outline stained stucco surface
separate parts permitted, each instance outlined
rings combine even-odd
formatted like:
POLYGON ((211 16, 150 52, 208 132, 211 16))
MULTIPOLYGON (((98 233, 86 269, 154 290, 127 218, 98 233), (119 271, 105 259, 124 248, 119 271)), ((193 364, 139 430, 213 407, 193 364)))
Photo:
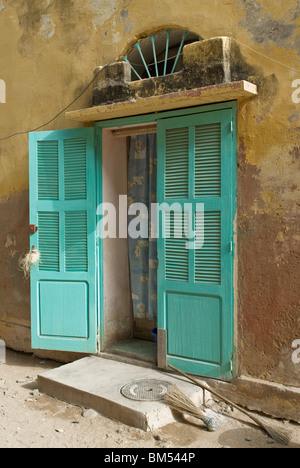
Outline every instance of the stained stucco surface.
MULTIPOLYGON (((137 39, 143 35, 168 26, 186 28, 206 39, 218 36, 231 36, 263 55, 258 54, 241 45, 242 52, 252 70, 260 90, 258 98, 240 105, 238 121, 238 285, 237 292, 238 323, 237 338, 240 372, 256 377, 292 385, 299 385, 300 366, 292 362, 292 341, 300 338, 299 265, 300 105, 292 100, 292 82, 300 78, 300 74, 267 59, 265 55, 292 68, 300 69, 300 2, 296 0, 225 0, 183 0, 179 2, 167 0, 0 0, 0 79, 5 80, 7 89, 6 104, 0 104, 0 139, 13 133, 33 129, 48 121, 78 96, 92 79, 94 67, 112 62, 121 57, 137 39)), ((30 315, 29 300, 29 286, 18 270, 17 259, 28 249, 28 135, 20 135, 5 141, 0 141, 0 261, 1 273, 0 296, 0 334, 9 344, 20 349, 29 350, 30 315)), ((78 125, 66 121, 63 114, 44 129, 62 129, 78 125)), ((92 91, 91 87, 70 109, 83 108, 91 105, 92 91)))

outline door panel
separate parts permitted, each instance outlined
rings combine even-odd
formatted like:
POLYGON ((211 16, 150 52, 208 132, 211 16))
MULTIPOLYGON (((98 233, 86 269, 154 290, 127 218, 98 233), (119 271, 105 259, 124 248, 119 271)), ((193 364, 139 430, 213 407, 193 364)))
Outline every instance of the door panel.
POLYGON ((50 336, 76 338, 88 338, 88 293, 89 287, 87 283, 74 282, 40 281, 39 286, 40 325, 40 332, 41 336, 50 336))
POLYGON ((31 235, 31 246, 35 246, 40 254, 40 261, 31 271, 32 348, 90 353, 97 351, 96 262, 96 192, 95 159, 95 130, 91 128, 49 132, 30 133, 30 222, 38 227, 37 233, 31 235))
POLYGON ((211 362, 216 364, 220 364, 221 358, 221 316, 222 308, 220 298, 202 295, 188 294, 178 294, 171 292, 167 294, 167 308, 168 354, 185 358, 198 360, 200 355, 203 361, 211 362))
POLYGON ((158 121, 158 201, 161 213, 160 220, 158 290, 159 312, 158 328, 167 331, 167 357, 168 363, 178 367, 183 371, 216 378, 232 379, 232 361, 234 349, 233 326, 233 257, 232 248, 236 190, 235 182, 236 162, 233 141, 233 113, 230 109, 158 121), (187 217, 191 222, 186 223, 187 217))

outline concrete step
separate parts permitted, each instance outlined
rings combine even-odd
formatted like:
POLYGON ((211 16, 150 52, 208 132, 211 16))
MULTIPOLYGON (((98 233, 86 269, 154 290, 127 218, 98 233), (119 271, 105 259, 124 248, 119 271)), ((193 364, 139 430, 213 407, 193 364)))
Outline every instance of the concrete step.
POLYGON ((198 405, 203 403, 204 395, 201 389, 179 377, 155 369, 147 368, 101 358, 97 356, 90 356, 44 373, 38 376, 38 383, 40 392, 76 405, 93 409, 105 416, 130 426, 139 428, 146 431, 160 428, 175 421, 173 413, 163 401, 138 401, 129 399, 120 393, 123 386, 133 381, 145 379, 152 379, 165 381, 177 386, 198 405))
POLYGON ((123 354, 119 354, 114 352, 113 353, 106 351, 105 352, 101 352, 97 355, 102 358, 125 363, 140 367, 144 367, 148 368, 157 369, 157 365, 153 363, 142 360, 139 358, 134 358, 131 356, 124 356, 123 354))
POLYGON ((113 344, 115 345, 111 345, 104 351, 110 354, 116 354, 125 357, 150 363, 156 365, 157 361, 157 347, 155 343, 144 340, 137 339, 133 339, 123 342, 113 344))

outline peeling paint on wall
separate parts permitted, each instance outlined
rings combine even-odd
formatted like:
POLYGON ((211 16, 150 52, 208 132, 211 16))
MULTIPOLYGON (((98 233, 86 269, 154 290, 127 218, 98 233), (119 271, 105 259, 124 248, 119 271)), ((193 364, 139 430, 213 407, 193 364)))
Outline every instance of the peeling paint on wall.
POLYGON ((6 8, 6 7, 3 2, 4 1, 0 1, 0 13, 2 13, 6 8))
POLYGON ((13 246, 16 246, 16 236, 13 234, 9 234, 7 237, 5 245, 5 248, 9 248, 13 246))
POLYGON ((119 0, 92 0, 91 3, 91 10, 92 10, 94 14, 94 18, 92 22, 94 27, 96 28, 98 27, 111 18, 117 10, 118 4, 119 4, 119 0))
POLYGON ((39 35, 44 36, 49 39, 55 34, 55 24, 52 19, 50 14, 46 14, 41 16, 40 24, 41 22, 41 27, 38 33, 39 35))
POLYGON ((251 33, 252 37, 256 43, 263 43, 268 40, 275 42, 279 47, 288 39, 292 36, 295 30, 295 25, 292 23, 284 19, 274 19, 269 13, 264 11, 263 5, 256 0, 239 0, 239 5, 245 9, 245 14, 243 19, 239 24, 244 27, 251 33))

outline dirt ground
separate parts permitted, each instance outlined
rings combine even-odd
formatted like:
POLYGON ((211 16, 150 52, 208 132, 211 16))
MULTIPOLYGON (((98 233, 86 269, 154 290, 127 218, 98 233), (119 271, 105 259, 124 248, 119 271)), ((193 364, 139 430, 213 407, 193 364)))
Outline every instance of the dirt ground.
MULTIPOLYGON (((153 433, 129 427, 104 417, 98 413, 54 399, 38 392, 37 385, 37 375, 62 364, 48 360, 44 361, 34 356, 7 350, 6 364, 0 364, 0 448, 124 448, 169 448, 282 448, 239 412, 223 405, 214 403, 213 409, 217 412, 217 416, 220 428, 216 433, 209 433, 205 428, 182 419, 153 433)), ((263 417, 264 422, 289 434, 291 438, 290 448, 300 448, 300 426, 286 421, 273 420, 269 418, 263 417)))

